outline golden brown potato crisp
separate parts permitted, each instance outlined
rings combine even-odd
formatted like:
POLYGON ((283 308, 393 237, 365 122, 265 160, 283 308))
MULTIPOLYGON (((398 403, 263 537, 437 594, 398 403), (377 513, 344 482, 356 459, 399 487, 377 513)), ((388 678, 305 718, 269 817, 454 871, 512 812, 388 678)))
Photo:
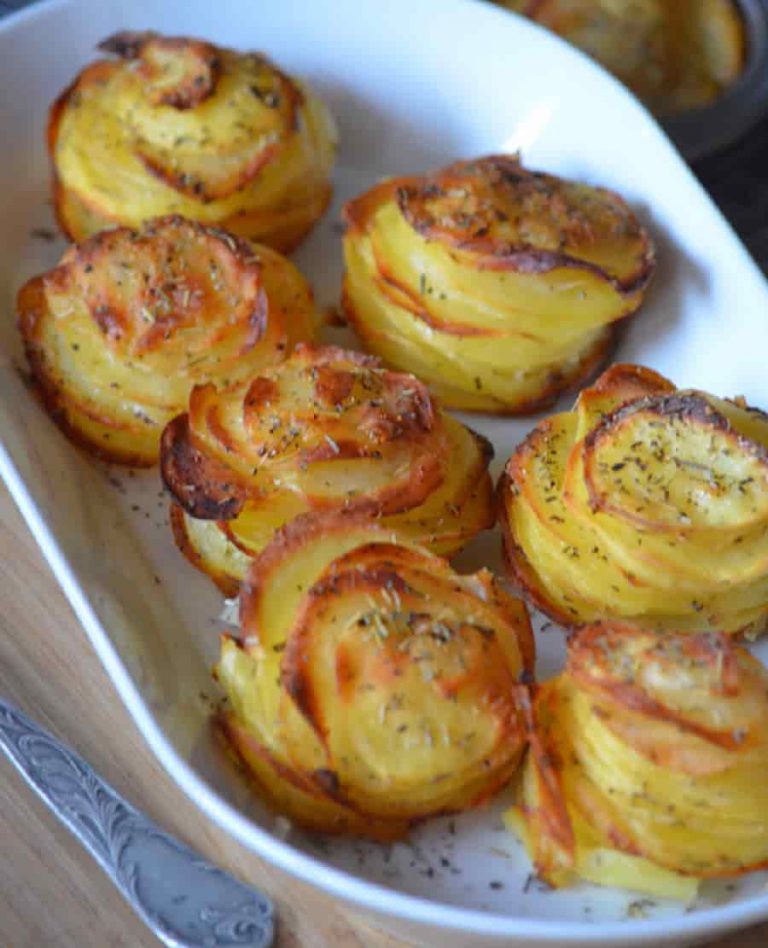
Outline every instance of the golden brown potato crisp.
POLYGON ((510 574, 538 606, 559 621, 571 625, 607 618, 622 618, 660 629, 721 630, 754 636, 765 630, 768 606, 768 416, 739 400, 727 400, 694 390, 680 390, 650 369, 617 364, 581 393, 572 411, 551 416, 538 425, 510 458, 499 487, 506 555, 510 574))
POLYGON ((230 708, 219 720, 228 743, 247 768, 261 793, 280 811, 305 828, 383 838, 399 837, 414 823, 436 815, 462 811, 486 801, 510 779, 524 751, 525 729, 520 707, 533 662, 533 642, 525 606, 503 592, 487 570, 467 577, 454 573, 445 561, 416 546, 399 544, 391 533, 356 515, 333 511, 318 519, 301 518, 282 530, 254 561, 240 594, 241 638, 224 638, 216 676, 228 695, 230 708))
POLYGON ((298 270, 276 251, 248 243, 226 232, 173 216, 150 221, 139 230, 120 228, 105 231, 66 252, 58 267, 29 281, 18 294, 19 325, 33 379, 47 409, 69 436, 106 459, 131 464, 153 464, 158 458, 161 433, 165 424, 186 408, 191 388, 213 379, 232 384, 246 375, 282 360, 298 340, 312 337, 316 325, 311 291, 298 270))
POLYGON ((192 390, 188 411, 170 422, 163 436, 161 469, 174 499, 172 521, 178 545, 193 563, 211 575, 224 592, 234 593, 253 556, 264 547, 278 528, 302 514, 330 509, 362 510, 394 533, 444 554, 454 551, 494 521, 491 481, 487 469, 493 451, 487 441, 435 407, 424 385, 412 376, 384 370, 375 358, 339 348, 300 345, 287 361, 230 387, 201 386, 192 390))
POLYGON ((508 824, 521 835, 541 876, 556 887, 582 880, 690 900, 702 879, 734 876, 768 866, 768 786, 764 778, 768 761, 768 672, 755 658, 722 633, 658 634, 621 624, 597 625, 582 629, 569 640, 566 671, 541 686, 529 714, 530 750, 508 824))
POLYGON ((55 102, 50 111, 48 139, 53 171, 54 204, 61 227, 76 242, 111 224, 139 225, 148 218, 171 213, 225 227, 236 234, 286 252, 297 245, 323 212, 331 195, 330 177, 335 155, 336 131, 328 109, 309 89, 282 72, 261 54, 236 52, 198 40, 147 33, 120 33, 104 41, 99 48, 115 56, 89 64, 55 102))
POLYGON ((649 237, 621 198, 611 192, 524 169, 516 156, 493 156, 458 163, 431 174, 383 182, 346 205, 344 306, 348 319, 368 348, 397 368, 415 372, 449 407, 501 413, 528 413, 553 401, 559 393, 588 377, 605 358, 613 342, 617 322, 638 309, 654 269, 654 251, 649 237))

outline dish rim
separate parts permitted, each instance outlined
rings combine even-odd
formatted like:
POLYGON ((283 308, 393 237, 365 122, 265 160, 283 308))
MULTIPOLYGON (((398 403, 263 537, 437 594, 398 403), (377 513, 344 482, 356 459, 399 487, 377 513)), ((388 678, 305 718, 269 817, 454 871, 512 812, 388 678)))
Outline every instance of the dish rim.
MULTIPOLYGON (((111 639, 3 443, 0 432, 0 475, 82 626, 123 703, 146 742, 173 781, 218 826, 265 861, 332 896, 375 913, 445 931, 470 932, 485 936, 533 939, 533 944, 564 943, 600 945, 619 942, 627 946, 647 944, 654 938, 662 938, 664 945, 673 939, 711 935, 736 930, 768 919, 768 893, 698 910, 692 913, 653 919, 629 919, 617 922, 559 921, 535 919, 461 907, 397 891, 328 864, 284 841, 226 801, 176 751, 146 704, 111 639)), ((587 67, 618 88, 651 118, 655 146, 672 150, 683 171, 718 217, 721 226, 739 246, 745 265, 761 272, 730 224, 672 144, 660 124, 618 80, 582 52, 535 23, 483 0, 438 0, 459 7, 482 7, 501 22, 510 17, 523 21, 528 29, 540 31, 542 42, 559 44, 566 57, 580 57, 587 67)), ((79 0, 40 0, 0 20, 0 34, 19 21, 44 18, 51 9, 75 5, 79 0)))

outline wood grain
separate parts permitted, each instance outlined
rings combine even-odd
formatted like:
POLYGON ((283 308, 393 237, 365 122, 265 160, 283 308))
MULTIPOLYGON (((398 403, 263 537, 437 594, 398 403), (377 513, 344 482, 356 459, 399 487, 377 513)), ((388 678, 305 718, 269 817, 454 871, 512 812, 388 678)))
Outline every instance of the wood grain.
MULTIPOLYGON (((271 868, 222 833, 188 801, 159 766, 135 728, 5 490, 0 487, 0 692, 82 753, 116 788, 163 826, 219 864, 270 893, 279 906, 279 948, 398 948, 402 944, 347 916, 337 903, 271 868)), ((23 783, 4 758, 0 762, 0 944, 8 948, 121 948, 152 948, 158 944, 135 917, 96 865, 23 783)), ((764 948, 768 939, 767 925, 717 942, 717 948, 764 948)))

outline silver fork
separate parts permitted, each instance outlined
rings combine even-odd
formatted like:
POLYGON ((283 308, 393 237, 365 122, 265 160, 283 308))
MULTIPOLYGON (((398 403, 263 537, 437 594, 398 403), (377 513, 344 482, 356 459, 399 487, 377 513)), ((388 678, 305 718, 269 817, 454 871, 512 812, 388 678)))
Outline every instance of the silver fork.
POLYGON ((0 698, 0 746, 35 791, 88 850, 135 911, 164 944, 178 948, 218 948, 222 946, 248 946, 252 948, 269 948, 274 938, 274 908, 268 898, 212 864, 161 829, 121 797, 81 757, 17 709, 0 698))

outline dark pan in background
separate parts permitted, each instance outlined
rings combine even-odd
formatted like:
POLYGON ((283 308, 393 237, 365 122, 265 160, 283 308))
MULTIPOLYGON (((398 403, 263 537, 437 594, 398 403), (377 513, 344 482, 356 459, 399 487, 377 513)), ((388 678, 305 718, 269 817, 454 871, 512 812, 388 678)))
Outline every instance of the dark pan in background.
POLYGON ((768 115, 768 0, 735 0, 745 22, 747 41, 747 57, 745 69, 740 78, 709 106, 674 115, 662 120, 662 124, 683 155, 692 162, 720 151, 739 140, 762 119, 768 115))
POLYGON ((750 41, 747 66, 744 75, 720 100, 708 108, 680 117, 664 126, 692 164, 696 174, 729 219, 763 270, 768 274, 768 0, 738 0, 748 26, 750 41), (706 134, 710 145, 703 148, 706 134), (681 123, 678 128, 672 127, 677 121, 681 123))

